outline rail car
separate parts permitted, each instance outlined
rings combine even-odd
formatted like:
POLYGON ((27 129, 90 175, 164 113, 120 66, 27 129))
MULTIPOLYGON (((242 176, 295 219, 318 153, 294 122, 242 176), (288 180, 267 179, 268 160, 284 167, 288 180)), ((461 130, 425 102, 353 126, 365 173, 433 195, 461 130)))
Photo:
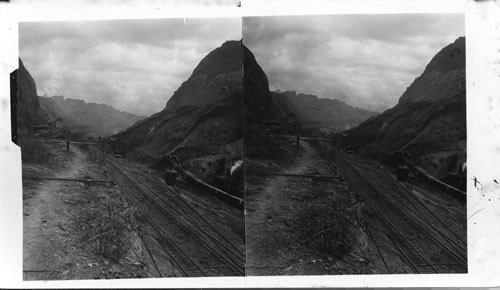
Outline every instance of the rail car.
POLYGON ((166 169, 163 175, 165 183, 168 185, 174 186, 177 185, 177 180, 178 174, 175 170, 171 169, 166 169))
POLYGON ((409 179, 410 171, 409 167, 405 166, 399 166, 396 171, 396 176, 398 181, 402 181, 403 182, 409 179))
POLYGON ((117 150, 113 150, 112 153, 112 155, 116 158, 123 158, 125 157, 125 153, 124 153, 121 151, 117 150))

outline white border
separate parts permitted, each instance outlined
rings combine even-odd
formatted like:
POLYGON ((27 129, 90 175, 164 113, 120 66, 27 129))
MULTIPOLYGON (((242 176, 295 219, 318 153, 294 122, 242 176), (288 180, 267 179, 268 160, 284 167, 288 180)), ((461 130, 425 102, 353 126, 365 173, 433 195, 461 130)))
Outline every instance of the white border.
POLYGON ((99 1, 91 2, 81 1, 45 0, 42 5, 40 1, 15 1, 9 4, 0 2, 0 107, 0 197, 0 287, 38 288, 99 287, 256 287, 382 287, 491 286, 500 285, 500 279, 497 273, 499 268, 500 228, 500 187, 492 182, 493 178, 500 182, 500 170, 494 166, 500 162, 500 116, 498 111, 500 96, 500 6, 495 1, 419 0, 312 0, 304 1, 282 0, 276 1, 254 0, 242 1, 242 8, 236 7, 236 1, 229 0, 225 1, 198 1, 202 5, 194 5, 194 1, 99 1), (468 162, 469 181, 468 186, 468 216, 469 274, 413 275, 369 275, 218 278, 180 278, 31 282, 22 282, 22 227, 21 170, 19 149, 10 143, 10 119, 8 74, 17 67, 17 23, 21 21, 88 20, 103 19, 187 17, 229 17, 267 15, 393 13, 465 13, 466 18, 468 162), (476 190, 469 180, 475 175, 483 184, 483 191, 476 190), (478 213, 471 217, 479 209, 478 213))

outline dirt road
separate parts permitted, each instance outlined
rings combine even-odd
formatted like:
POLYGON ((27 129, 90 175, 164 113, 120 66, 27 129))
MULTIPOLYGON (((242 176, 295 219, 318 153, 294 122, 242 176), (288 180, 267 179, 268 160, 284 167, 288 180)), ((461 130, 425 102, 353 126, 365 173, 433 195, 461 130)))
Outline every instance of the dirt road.
MULTIPOLYGON (((305 206, 312 196, 321 198, 338 195, 350 195, 344 185, 333 182, 317 181, 308 178, 296 177, 274 176, 265 177, 248 175, 247 180, 247 193, 246 240, 246 263, 247 275, 307 275, 336 274, 360 272, 371 273, 375 267, 374 264, 370 264, 362 252, 367 248, 363 233, 358 234, 361 238, 350 255, 341 260, 336 259, 330 254, 326 253, 299 241, 295 222, 298 214, 305 211, 305 206)), ((294 151, 293 162, 279 171, 283 173, 331 175, 335 174, 335 168, 332 163, 322 158, 314 146, 308 142, 301 142, 299 149, 288 149, 294 151)))
MULTIPOLYGON (((65 274, 61 269, 67 268, 69 245, 69 239, 67 231, 69 222, 67 205, 65 201, 71 193, 71 191, 76 189, 75 185, 69 184, 66 182, 52 180, 48 181, 36 182, 33 187, 30 186, 28 190, 33 193, 31 197, 25 200, 23 207, 24 216, 23 221, 23 270, 25 279, 53 279, 65 274)), ((80 175, 81 171, 84 166, 85 155, 77 147, 73 147, 73 154, 59 170, 53 173, 53 177, 64 178, 75 178, 80 175)))
MULTIPOLYGON (((257 275, 260 273, 275 273, 281 271, 295 261, 292 257, 292 260, 287 260, 286 245, 289 244, 289 235, 283 236, 283 229, 287 227, 286 221, 287 216, 282 214, 292 208, 291 204, 293 201, 290 189, 290 178, 282 176, 276 176, 274 177, 266 178, 264 184, 259 184, 259 181, 254 177, 247 177, 247 194, 246 207, 247 215, 245 227, 246 227, 246 263, 247 275, 257 275)), ((301 153, 297 152, 297 158, 294 164, 282 172, 286 173, 295 174, 304 173, 312 165, 314 152, 311 147, 306 143, 302 143, 303 147, 301 153)))
MULTIPOLYGON (((127 271, 144 274, 142 270, 124 266, 120 263, 114 263, 92 253, 82 247, 80 232, 74 225, 75 218, 81 214, 87 205, 79 203, 82 196, 97 192, 94 187, 77 182, 50 180, 32 181, 25 178, 23 185, 23 280, 93 279, 98 278, 111 278, 127 271)), ((90 161, 86 153, 77 146, 71 146, 71 152, 66 152, 62 146, 55 146, 50 149, 54 156, 50 163, 43 165, 23 164, 23 174, 47 176, 61 178, 70 178, 95 177, 97 164, 90 161)), ((98 192, 114 192, 114 188, 102 189, 98 192)), ((130 276, 135 274, 127 274, 125 276, 130 276)))

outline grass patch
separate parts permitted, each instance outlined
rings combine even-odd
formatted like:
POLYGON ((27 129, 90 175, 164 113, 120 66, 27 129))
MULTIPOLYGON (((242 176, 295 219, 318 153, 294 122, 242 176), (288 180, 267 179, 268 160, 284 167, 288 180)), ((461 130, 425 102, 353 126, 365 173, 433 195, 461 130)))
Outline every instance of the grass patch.
POLYGON ((23 163, 44 164, 48 163, 54 156, 50 151, 49 147, 45 144, 38 141, 31 135, 20 135, 18 139, 18 144, 21 149, 21 157, 23 163))
POLYGON ((244 138, 244 144, 245 156, 248 158, 260 159, 277 160, 283 158, 286 152, 284 148, 285 144, 283 142, 280 138, 274 138, 269 136, 269 133, 264 132, 263 128, 256 127, 254 128, 247 128, 244 138))
POLYGON ((328 142, 320 141, 313 141, 312 144, 314 144, 318 151, 318 155, 325 159, 329 160, 330 161, 335 161, 336 159, 337 152, 337 148, 332 144, 328 142))
POLYGON ((302 242, 328 253, 339 259, 345 256, 351 252, 356 242, 355 231, 355 224, 356 216, 350 208, 351 207, 348 199, 340 196, 335 196, 335 198, 320 198, 309 197, 304 200, 305 206, 295 217, 294 224, 297 224, 298 239, 302 242))
POLYGON ((126 201, 117 194, 113 192, 113 188, 99 187, 92 187, 84 186, 78 205, 80 212, 75 218, 74 225, 79 234, 79 245, 86 250, 115 262, 119 261, 129 250, 130 244, 126 236, 132 223, 133 209, 128 207, 126 201))

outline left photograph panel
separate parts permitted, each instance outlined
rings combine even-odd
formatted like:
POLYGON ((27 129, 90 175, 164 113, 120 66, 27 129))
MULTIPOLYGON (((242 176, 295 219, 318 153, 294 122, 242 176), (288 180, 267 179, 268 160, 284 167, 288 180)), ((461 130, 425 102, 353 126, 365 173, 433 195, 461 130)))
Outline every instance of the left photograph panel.
POLYGON ((169 277, 244 276, 244 206, 242 140, 242 95, 241 18, 195 19, 159 19, 74 22, 24 22, 19 24, 19 68, 11 74, 14 142, 21 147, 23 186, 23 280, 103 279, 169 277))

